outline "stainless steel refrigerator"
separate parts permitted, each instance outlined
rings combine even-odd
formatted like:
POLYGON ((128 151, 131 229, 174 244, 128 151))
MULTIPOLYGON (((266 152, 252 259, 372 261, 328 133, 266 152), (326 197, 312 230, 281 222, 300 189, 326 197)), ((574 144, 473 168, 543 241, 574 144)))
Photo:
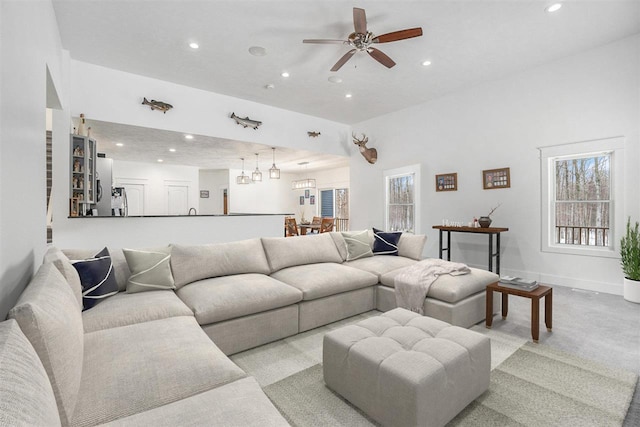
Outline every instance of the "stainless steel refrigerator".
POLYGON ((97 216, 112 216, 111 198, 112 188, 112 178, 113 159, 101 157, 101 153, 98 153, 97 162, 97 201, 96 205, 97 211, 97 216))

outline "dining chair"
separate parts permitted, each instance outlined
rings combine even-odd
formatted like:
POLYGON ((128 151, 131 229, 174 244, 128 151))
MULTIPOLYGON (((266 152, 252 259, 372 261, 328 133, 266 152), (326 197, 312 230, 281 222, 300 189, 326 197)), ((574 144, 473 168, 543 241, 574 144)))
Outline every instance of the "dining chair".
POLYGON ((295 218, 285 218, 285 235, 286 237, 299 236, 299 234, 297 224, 295 218))
POLYGON ((319 228, 319 233, 331 232, 333 230, 335 219, 333 218, 327 218, 323 217, 321 221, 320 230, 319 228))
POLYGON ((311 228, 309 229, 309 233, 318 233, 320 229, 321 225, 322 217, 320 217, 314 216, 311 223, 311 226, 317 228, 311 228))

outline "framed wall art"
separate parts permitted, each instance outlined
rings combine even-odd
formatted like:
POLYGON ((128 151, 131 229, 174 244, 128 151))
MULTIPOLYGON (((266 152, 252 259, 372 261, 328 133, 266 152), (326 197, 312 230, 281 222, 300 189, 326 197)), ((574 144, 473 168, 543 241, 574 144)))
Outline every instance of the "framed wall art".
POLYGON ((315 205, 315 195, 311 195, 310 198, 310 205, 315 205))
POLYGON ((457 173, 449 173, 445 174, 440 174, 435 176, 436 180, 436 192, 449 191, 457 191, 457 173))
POLYGON ((306 204, 303 202, 305 202, 305 198, 304 196, 300 196, 299 200, 299 204, 302 205, 306 204))
POLYGON ((209 198, 209 191, 207 190, 200 190, 200 198, 209 198))
POLYGON ((483 178, 483 189, 491 189, 510 188, 510 168, 506 167, 508 168, 503 168, 487 170, 483 170, 482 174, 483 178))
POLYGON ((310 196, 310 191, 308 188, 306 191, 305 189, 304 196, 305 198, 309 198, 310 196))

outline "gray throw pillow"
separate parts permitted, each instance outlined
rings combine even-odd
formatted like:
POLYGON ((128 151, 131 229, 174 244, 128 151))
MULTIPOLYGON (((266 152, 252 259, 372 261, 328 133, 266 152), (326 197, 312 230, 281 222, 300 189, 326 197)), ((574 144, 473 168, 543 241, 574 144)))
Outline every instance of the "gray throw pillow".
POLYGON ((131 273, 126 286, 126 293, 132 293, 146 291, 168 289, 175 289, 174 279, 171 271, 170 262, 171 247, 164 247, 163 248, 145 249, 140 250, 128 249, 122 249, 131 273))
POLYGON ((369 234, 367 230, 359 232, 343 232, 341 233, 346 244, 347 254, 346 260, 349 261, 367 257, 372 257, 373 253, 370 245, 369 244, 369 234))

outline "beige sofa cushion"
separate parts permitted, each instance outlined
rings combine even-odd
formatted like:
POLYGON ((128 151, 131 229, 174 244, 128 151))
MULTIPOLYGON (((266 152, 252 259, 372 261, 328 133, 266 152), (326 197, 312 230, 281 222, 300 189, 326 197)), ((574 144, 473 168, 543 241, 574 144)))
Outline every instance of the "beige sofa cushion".
POLYGON ((262 238, 263 244, 272 273, 288 267, 308 264, 323 263, 342 263, 343 259, 338 250, 330 233, 323 233, 321 234, 294 237, 270 238, 262 238))
POLYGON ((378 255, 368 258, 364 258, 352 261, 345 262, 344 265, 366 271, 376 275, 379 279, 384 274, 397 269, 407 267, 416 263, 416 261, 405 257, 399 256, 378 255))
POLYGON ((171 290, 175 289, 174 280, 170 264, 171 247, 166 247, 139 249, 122 249, 128 264, 131 274, 127 282, 126 289, 126 293, 133 293, 157 290, 171 290))
POLYGON ((80 426, 93 425, 111 421, 184 399, 245 377, 245 373, 225 356, 200 328, 194 318, 185 316, 159 320, 93 332, 85 335, 85 351, 82 381, 77 405, 72 424, 80 426))
POLYGON ((171 262, 176 288, 179 288, 187 284, 203 279, 238 274, 253 273, 270 274, 269 265, 260 239, 250 239, 242 241, 207 245, 172 245, 171 262))
POLYGON ((193 312, 182 302, 174 292, 161 290, 130 294, 121 292, 105 300, 91 309, 82 313, 85 333, 105 329, 123 326, 178 316, 193 316, 193 312))
POLYGON ((193 426, 207 426, 211 425, 222 426, 265 427, 284 427, 289 425, 264 393, 255 379, 250 376, 203 393, 128 417, 116 420, 105 425, 113 427, 117 426, 128 427, 151 426, 158 427, 193 426))
POLYGON ((426 235, 421 234, 417 235, 409 233, 402 233, 398 243, 398 255, 401 256, 416 260, 422 260, 422 255, 427 239, 426 235))
POLYGON ((24 335, 14 318, 0 323, 0 426, 60 426, 60 420, 54 394, 46 372, 32 345, 24 335))
MULTIPOLYGON (((499 276, 494 273, 484 270, 475 268, 471 268, 471 273, 464 275, 456 276, 452 276, 448 274, 438 277, 431 286, 427 295, 428 298, 432 298, 450 303, 455 303, 469 296, 481 291, 485 291, 487 285, 499 281, 499 276)), ((380 279, 380 284, 390 287, 394 287, 395 276, 400 273, 400 270, 395 270, 382 275, 380 279)))
POLYGON ((49 247, 43 258, 43 263, 51 262, 61 273, 65 278, 67 282, 70 286, 78 302, 80 308, 82 309, 83 305, 82 290, 82 286, 80 278, 76 268, 74 268, 69 259, 58 247, 49 247))
POLYGON ((317 264, 301 265, 287 268, 273 273, 271 277, 277 279, 302 291, 303 295, 303 300, 311 300, 375 285, 379 282, 377 276, 367 272, 336 263, 319 263, 317 264))
POLYGON ((16 305, 9 313, 9 317, 16 319, 21 329, 37 353, 48 375, 56 400, 62 424, 68 424, 74 412, 82 373, 84 343, 81 311, 78 306, 77 299, 61 273, 50 263, 41 266, 23 292, 16 305))
MULTIPOLYGON (((107 247, 112 263, 112 265, 119 291, 125 291, 126 289, 127 282, 131 274, 125 257, 122 249, 107 247)), ((63 253, 71 260, 81 260, 93 257, 102 250, 100 249, 62 249, 63 253)))
POLYGON ((278 308, 297 303, 302 300, 302 292, 297 289, 268 276, 260 274, 242 274, 238 275, 228 276, 207 279, 192 283, 179 289, 176 293, 192 311, 200 325, 205 325, 278 308))

